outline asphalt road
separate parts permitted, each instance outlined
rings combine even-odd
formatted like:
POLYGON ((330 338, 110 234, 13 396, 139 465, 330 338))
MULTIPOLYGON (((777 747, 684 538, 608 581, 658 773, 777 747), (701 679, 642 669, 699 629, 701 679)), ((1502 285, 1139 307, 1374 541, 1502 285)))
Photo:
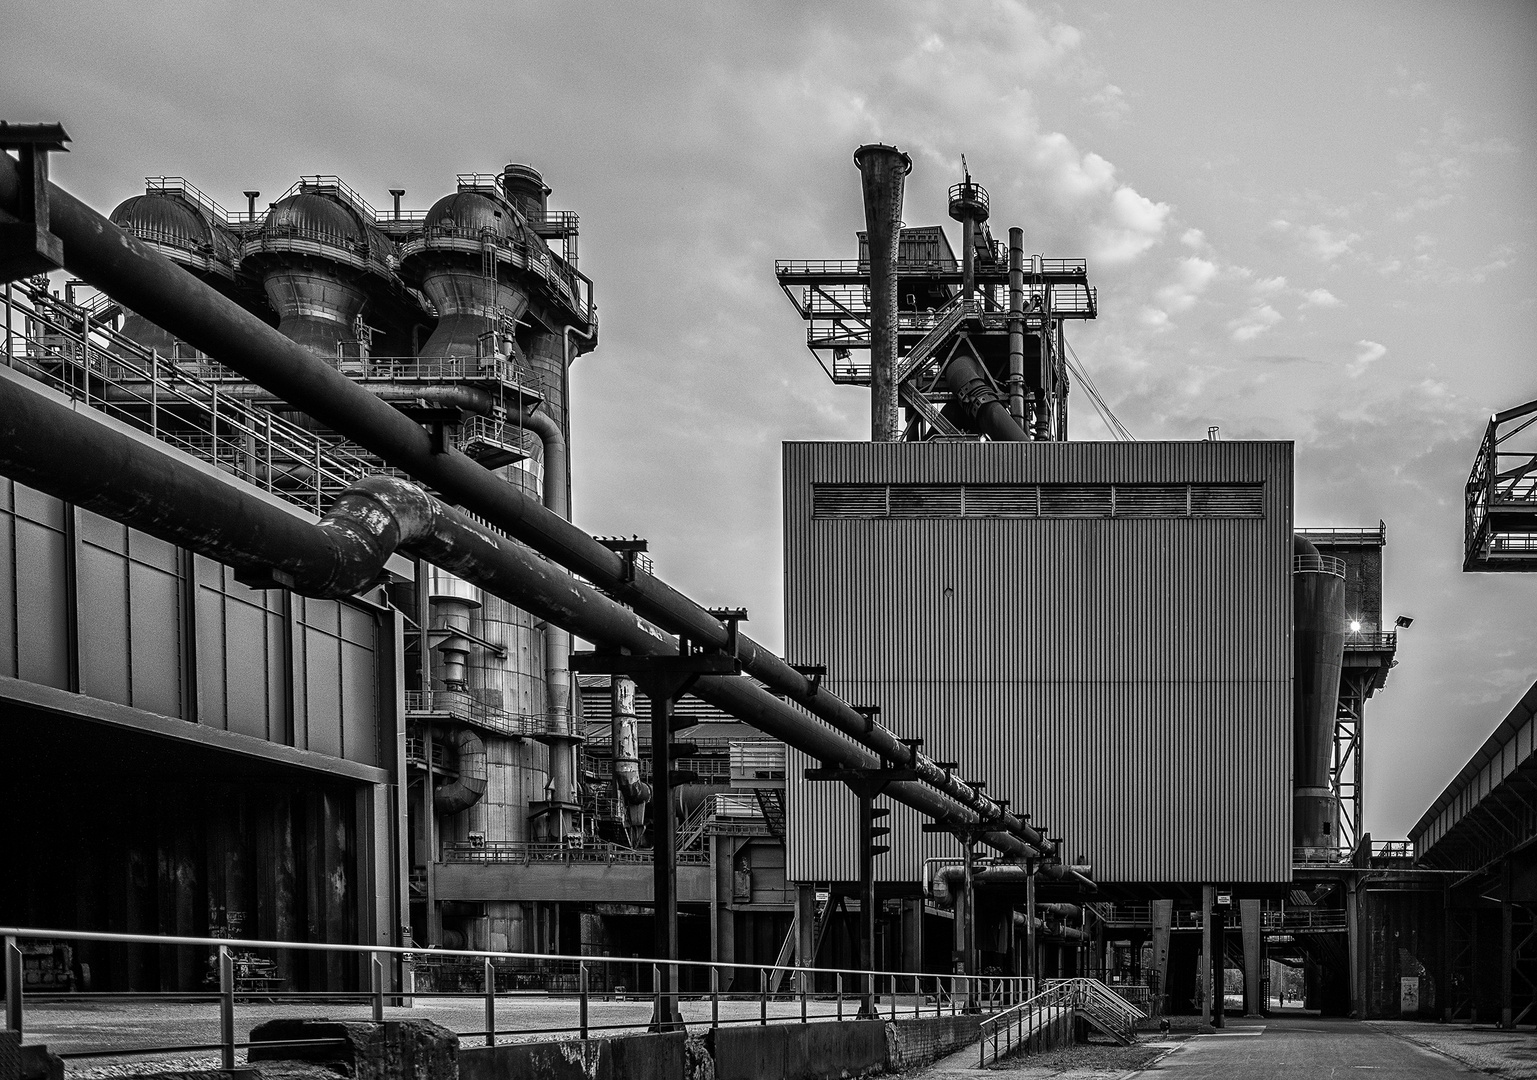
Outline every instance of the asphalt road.
POLYGON ((1400 1080, 1426 1080, 1483 1075, 1435 1053, 1353 1020, 1311 1017, 1291 1017, 1257 1021, 1229 1019, 1227 1027, 1219 1034, 1194 1036, 1149 1069, 1134 1075, 1157 1080, 1293 1080, 1304 1078, 1323 1080, 1378 1077, 1400 1080))

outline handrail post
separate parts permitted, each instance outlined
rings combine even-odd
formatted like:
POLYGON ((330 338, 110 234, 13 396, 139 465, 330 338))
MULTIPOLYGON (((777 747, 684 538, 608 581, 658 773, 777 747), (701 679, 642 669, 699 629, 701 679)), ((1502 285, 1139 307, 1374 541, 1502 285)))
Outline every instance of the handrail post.
POLYGON ((484 1007, 486 1030, 486 1043, 488 1047, 495 1045, 496 1024, 495 1009, 495 971, 490 957, 485 957, 483 961, 484 1007))
POLYGON ((579 962, 578 969, 579 1011, 580 1038, 585 1041, 589 1038, 589 971, 585 962, 579 962))
POLYGON ((843 976, 841 970, 835 974, 836 1010, 837 1019, 840 1023, 843 1018, 843 976))
POLYGON ((384 963, 377 953, 370 953, 370 961, 372 1000, 372 1017, 375 1022, 382 1022, 384 1018, 384 995, 385 973, 384 963))
POLYGON ((766 1026, 767 1015, 769 978, 768 969, 760 967, 760 1026, 766 1026))
POLYGON ((4 940, 4 967, 6 998, 6 1030, 22 1034, 24 1020, 23 1003, 23 960, 16 938, 7 936, 4 940))
POLYGON ((796 974, 799 984, 799 990, 801 1019, 801 1023, 804 1024, 808 1022, 806 985, 807 981, 807 973, 803 971, 797 971, 796 974))
MULTIPOLYGON (((658 1024, 665 1024, 663 1005, 664 999, 662 974, 660 965, 653 963, 652 968, 653 979, 654 1015, 657 1019, 658 1024)), ((665 1025, 658 1030, 667 1030, 665 1025)))
POLYGON ((890 1017, 894 1022, 897 1012, 897 978, 895 974, 890 975, 890 1017))
POLYGON ((713 963, 710 967, 711 1022, 712 1031, 718 1029, 719 1025, 719 970, 713 963))
POLYGON ((233 958, 228 947, 221 945, 218 951, 218 966, 220 993, 220 1039, 222 1064, 224 1069, 229 1070, 235 1068, 234 989, 234 971, 233 958))

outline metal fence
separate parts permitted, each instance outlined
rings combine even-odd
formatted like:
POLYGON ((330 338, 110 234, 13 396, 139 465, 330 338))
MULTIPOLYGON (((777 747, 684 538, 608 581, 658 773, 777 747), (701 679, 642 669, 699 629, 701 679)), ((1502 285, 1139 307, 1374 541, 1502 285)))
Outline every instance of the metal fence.
POLYGON ((616 1032, 873 1018, 894 1020, 968 1012, 990 1014, 1011 1008, 1033 997, 1034 980, 1022 977, 978 976, 604 956, 568 957, 509 951, 418 948, 0 927, 5 960, 5 1029, 25 1034, 29 1010, 62 1002, 93 1004, 90 1034, 94 1034, 106 1006, 161 1005, 135 1022, 148 1041, 134 1046, 87 1046, 60 1052, 68 1060, 218 1051, 224 1068, 235 1066, 237 1052, 253 1044, 237 1036, 237 1018, 258 1019, 275 1005, 323 1004, 334 1020, 345 1007, 378 1021, 391 1012, 436 1004, 431 1018, 489 1046, 504 1037, 589 1037, 616 1032), (204 992, 63 993, 26 990, 22 946, 26 943, 92 942, 121 947, 196 950, 207 959, 210 988, 204 992), (357 970, 359 989, 338 991, 285 991, 267 975, 275 954, 321 954, 357 970), (218 1037, 211 1040, 173 1041, 179 1018, 163 1005, 216 1006, 218 1037), (421 968, 447 963, 471 973, 469 988, 418 989, 416 975, 421 968), (546 981, 547 990, 512 990, 508 972, 545 970, 560 967, 567 978, 546 981))

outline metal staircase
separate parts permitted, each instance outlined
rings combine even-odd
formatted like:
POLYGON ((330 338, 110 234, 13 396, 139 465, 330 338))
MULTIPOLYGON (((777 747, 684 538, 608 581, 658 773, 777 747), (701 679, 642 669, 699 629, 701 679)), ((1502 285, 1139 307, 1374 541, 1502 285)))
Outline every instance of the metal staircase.
POLYGON ((1080 1018, 1121 1045, 1130 1045, 1136 1041, 1136 1022, 1147 1017, 1145 1013, 1093 978, 1050 980, 1042 990, 1020 1004, 984 1020, 980 1029, 980 1064, 983 1068, 1014 1053, 1046 1050, 1073 1040, 1076 1021, 1080 1018))

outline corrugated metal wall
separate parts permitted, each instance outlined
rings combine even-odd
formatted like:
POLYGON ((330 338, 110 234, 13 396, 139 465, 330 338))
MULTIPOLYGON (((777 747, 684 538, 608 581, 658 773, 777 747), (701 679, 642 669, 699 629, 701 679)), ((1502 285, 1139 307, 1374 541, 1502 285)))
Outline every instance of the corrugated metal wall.
MULTIPOLYGON (((1089 860, 1103 882, 1285 881, 1290 879, 1292 449, 1289 443, 1191 442, 1183 443, 792 443, 785 446, 787 653, 790 661, 828 664, 827 684, 852 703, 881 705, 882 719, 902 737, 921 737, 930 756, 953 761, 1066 841, 1067 854, 1089 860), (1233 517, 813 517, 812 487, 827 484, 1262 484, 1261 515, 1233 517)), ((853 879, 854 799, 842 787, 800 780, 807 759, 793 753, 789 767, 790 875, 793 880, 853 879)), ((877 861, 885 880, 917 880, 924 858, 958 854, 953 841, 920 834, 916 813, 895 806, 892 852, 877 861)))
POLYGON ((306 599, 240 586, 226 567, 0 478, 0 674, 370 765, 380 763, 379 726, 393 707, 388 638, 376 613, 355 603, 306 599))

